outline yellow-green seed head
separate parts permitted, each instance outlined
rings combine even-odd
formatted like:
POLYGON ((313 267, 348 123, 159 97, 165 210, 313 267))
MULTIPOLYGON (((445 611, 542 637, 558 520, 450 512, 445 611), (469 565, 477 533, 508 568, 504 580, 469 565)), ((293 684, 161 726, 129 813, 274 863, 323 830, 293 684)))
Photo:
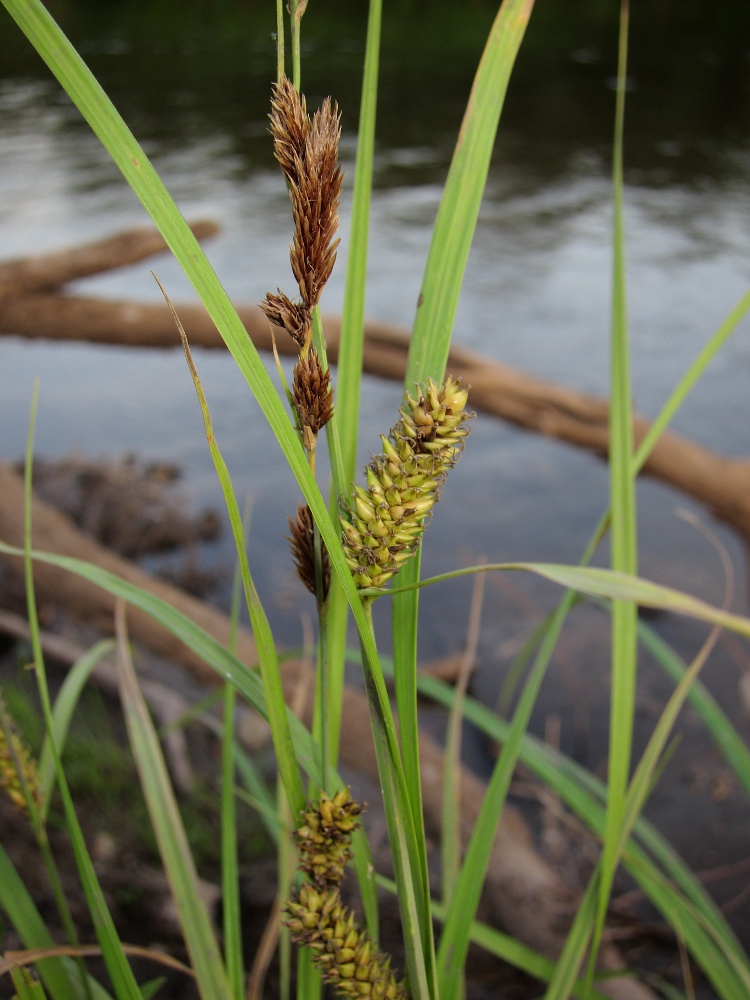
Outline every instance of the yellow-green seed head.
POLYGON ((299 866, 317 886, 324 888, 332 884, 338 884, 342 881, 346 867, 352 856, 350 848, 352 832, 359 825, 356 818, 362 811, 364 806, 352 799, 348 788, 339 791, 331 798, 323 791, 319 801, 308 803, 308 808, 302 815, 304 821, 295 834, 299 850, 299 866))
POLYGON ((338 995, 343 998, 369 997, 373 1000, 407 1000, 406 990, 390 968, 390 958, 375 949, 367 932, 357 926, 353 912, 342 904, 338 885, 319 892, 308 883, 302 886, 297 896, 288 902, 286 923, 296 944, 310 947, 315 965, 321 970, 325 981, 335 986, 338 995))
POLYGON ((28 813, 26 798, 23 789, 23 784, 38 804, 41 798, 37 765, 17 730, 3 698, 0 693, 0 788, 4 789, 18 810, 24 814, 28 813))
POLYGON ((465 410, 469 391, 461 388, 460 380, 449 377, 439 388, 431 379, 415 398, 408 394, 400 411, 401 419, 391 430, 390 439, 382 437, 383 452, 372 460, 366 471, 367 489, 355 485, 351 501, 346 502, 342 525, 342 541, 347 562, 358 588, 382 587, 413 553, 439 495, 445 476, 459 458, 469 431, 466 425, 469 415, 465 410))

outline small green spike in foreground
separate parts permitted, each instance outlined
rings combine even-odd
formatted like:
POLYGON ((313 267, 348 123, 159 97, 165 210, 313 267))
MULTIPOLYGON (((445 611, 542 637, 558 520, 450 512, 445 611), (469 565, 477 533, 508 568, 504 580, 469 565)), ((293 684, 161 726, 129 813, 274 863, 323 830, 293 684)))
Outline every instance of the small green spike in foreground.
POLYGON ((421 388, 416 399, 407 393, 405 405, 400 410, 401 420, 392 428, 389 439, 382 435, 383 453, 374 457, 367 469, 367 489, 357 486, 351 500, 344 503, 346 516, 341 518, 344 552, 358 589, 382 587, 414 552, 448 472, 457 462, 469 432, 466 422, 470 416, 464 409, 469 394, 459 381, 449 376, 439 388, 431 378, 426 388, 421 388))
POLYGON ((294 942, 311 948, 314 963, 321 971, 326 982, 334 985, 340 997, 353 1000, 365 997, 371 1000, 407 1000, 408 994, 390 967, 390 958, 375 949, 367 932, 357 925, 354 914, 341 900, 340 887, 346 865, 351 856, 350 848, 352 833, 358 825, 356 819, 363 807, 352 799, 348 789, 342 789, 332 798, 321 792, 320 802, 310 802, 303 816, 305 822, 296 832, 299 854, 299 867, 310 878, 286 905, 286 922, 294 942))

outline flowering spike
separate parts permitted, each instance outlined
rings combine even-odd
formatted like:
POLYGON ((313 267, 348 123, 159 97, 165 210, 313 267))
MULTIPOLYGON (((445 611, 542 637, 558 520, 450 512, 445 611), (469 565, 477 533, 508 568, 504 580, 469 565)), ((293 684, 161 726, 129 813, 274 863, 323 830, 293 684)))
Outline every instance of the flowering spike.
POLYGON ((383 453, 374 457, 367 469, 367 489, 355 485, 352 499, 344 504, 344 516, 341 520, 345 555, 357 588, 382 587, 414 551, 436 502, 446 475, 459 458, 469 431, 466 422, 470 415, 464 410, 469 392, 461 387, 460 380, 450 377, 440 386, 430 379, 426 388, 420 390, 415 398, 408 394, 400 411, 401 419, 391 430, 390 440, 382 436, 383 453))
POLYGON ((0 788, 4 789, 20 813, 27 814, 28 808, 23 788, 24 783, 38 805, 41 800, 37 765, 17 730, 14 721, 7 708, 4 698, 0 692, 0 788))
POLYGON ((390 968, 390 958, 375 949, 369 935, 357 925, 353 912, 342 903, 339 890, 345 867, 351 856, 350 848, 352 833, 358 824, 356 819, 363 807, 352 799, 348 787, 336 793, 332 799, 323 791, 318 802, 310 803, 303 815, 303 824, 296 832, 301 868, 310 878, 286 905, 286 923, 294 943, 310 947, 315 965, 321 970, 324 980, 335 987, 338 995, 346 1000, 367 997, 371 1000, 407 1000, 407 991, 390 968))

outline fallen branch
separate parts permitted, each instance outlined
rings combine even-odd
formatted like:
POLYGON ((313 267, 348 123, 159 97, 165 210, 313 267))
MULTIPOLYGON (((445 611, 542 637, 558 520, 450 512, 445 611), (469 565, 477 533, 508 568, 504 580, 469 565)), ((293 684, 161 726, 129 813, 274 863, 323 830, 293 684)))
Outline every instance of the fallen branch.
MULTIPOLYGON (((609 448, 608 407, 606 400, 552 384, 459 347, 450 349, 449 370, 472 385, 471 402, 476 409, 522 427, 605 456, 609 448)), ((179 339, 167 306, 45 294, 17 295, 0 302, 0 334, 37 338, 163 348, 179 346, 179 339)), ((670 485, 704 503, 716 517, 733 527, 750 545, 750 462, 722 456, 670 432, 663 433, 642 472, 670 485)), ((402 381, 407 367, 408 332, 389 324, 368 320, 363 362, 366 373, 402 381)), ((223 348, 223 341, 202 305, 178 304, 176 308, 193 347, 223 348)), ((272 345, 270 324, 258 308, 239 304, 236 309, 257 349, 270 352, 272 345)), ((341 319, 326 314, 324 324, 331 362, 337 361, 341 319)), ((276 338, 280 353, 294 355, 297 346, 280 330, 276 338)), ((642 440, 650 425, 644 417, 634 417, 635 444, 642 440)))
MULTIPOLYGON (((57 288, 72 281, 135 263, 167 249, 166 243, 154 227, 144 227, 125 231, 112 237, 62 251, 3 262, 0 266, 0 300, 8 296, 57 288)), ((211 220, 199 220, 190 226, 197 239, 207 238, 219 232, 219 226, 211 220)))
MULTIPOLYGON (((501 818, 488 873, 486 893, 496 915, 506 930, 522 941, 553 957, 560 953, 578 898, 534 849, 531 835, 518 811, 507 805, 501 818)), ((111 553, 81 533, 69 519, 35 497, 33 505, 33 544, 37 548, 75 556, 115 573, 169 602, 224 644, 229 640, 229 620, 223 613, 146 574, 126 560, 111 553)), ((115 599, 84 579, 42 563, 35 563, 35 580, 39 599, 57 602, 77 617, 95 621, 107 632, 111 632, 115 599)), ((362 734, 370 731, 369 714, 365 696, 347 684, 344 695, 341 750, 344 763, 377 778, 374 747, 362 734)), ((220 680, 213 670, 151 617, 131 605, 127 611, 131 638, 188 667, 199 679, 214 685, 220 680)), ((13 470, 0 462, 0 539, 15 546, 22 544, 23 481, 13 470)), ((440 827, 443 751, 434 740, 422 733, 420 747, 425 815, 434 830, 440 827)), ((481 806, 486 786, 468 770, 462 767, 462 837, 466 842, 481 806)), ((633 979, 625 977, 605 983, 600 988, 615 1000, 654 1000, 652 992, 633 979)), ((300 662, 281 665, 285 688, 290 700, 299 689, 300 662)), ((255 647, 250 633, 241 627, 238 637, 238 653, 247 664, 255 662, 255 647)), ((604 951, 605 966, 618 969, 624 964, 614 948, 604 951)), ((20 559, 3 557, 4 566, 19 576, 24 572, 20 559)), ((68 656, 80 651, 64 643, 57 651, 68 656)), ((308 691, 308 706, 311 711, 312 691, 308 691)))

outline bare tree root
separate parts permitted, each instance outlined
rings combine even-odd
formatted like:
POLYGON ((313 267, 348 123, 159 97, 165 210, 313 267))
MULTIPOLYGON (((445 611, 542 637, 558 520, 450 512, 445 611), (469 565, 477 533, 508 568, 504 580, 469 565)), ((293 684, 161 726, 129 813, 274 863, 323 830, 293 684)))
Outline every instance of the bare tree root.
MULTIPOLYGON (((0 266, 0 299, 24 293, 53 289, 77 279, 135 263, 167 249, 166 243, 154 227, 143 227, 125 231, 114 236, 77 247, 56 252, 3 262, 0 266)), ((218 224, 210 220, 200 220, 190 225, 197 239, 207 238, 219 232, 218 224)))
MULTIPOLYGON (((0 335, 161 348, 179 347, 179 340, 169 309, 164 305, 100 300, 62 295, 43 290, 60 282, 139 259, 165 248, 160 237, 138 230, 90 247, 0 266, 0 335), (129 251, 113 251, 121 242, 129 251)), ((548 382, 458 347, 452 347, 448 363, 450 374, 464 378, 472 386, 471 403, 476 409, 521 427, 606 456, 609 446, 608 401, 548 382)), ((750 461, 724 457, 668 431, 662 435, 642 471, 704 503, 715 516, 736 530, 750 546, 750 461)), ((406 329, 369 319, 365 326, 364 370, 370 374, 401 381, 405 375, 409 339, 406 329)), ((175 305, 192 345, 217 350, 225 345, 202 305, 184 303, 175 305)), ((262 312, 254 306, 239 304, 235 308, 258 350, 272 350, 271 326, 262 312)), ((323 317, 330 361, 337 361, 341 318, 329 315, 323 317)), ((296 355, 298 346, 282 331, 277 331, 276 342, 281 354, 296 355)), ((633 427, 636 445, 642 440, 651 424, 636 414, 633 427)), ((194 226, 198 233, 207 234, 211 224, 201 223, 194 226)))
MULTIPOLYGON (((530 832, 518 811, 507 805, 500 820, 487 878, 486 896, 498 921, 511 935, 553 957, 560 953, 578 898, 535 850, 530 832)), ((130 562, 115 555, 81 533, 68 518, 35 497, 33 504, 33 544, 36 549, 55 552, 86 560, 141 587, 171 604, 224 644, 229 640, 229 620, 223 613, 146 574, 130 562)), ((75 616, 93 622, 111 632, 115 599, 95 585, 69 572, 38 562, 34 564, 38 598, 60 604, 75 616)), ((347 685, 345 689, 341 750, 344 763, 378 778, 372 742, 362 739, 363 732, 369 732, 369 714, 364 694, 347 685)), ((154 619, 132 606, 127 610, 131 638, 188 667, 192 673, 207 683, 217 684, 218 675, 154 619)), ((23 482, 9 466, 0 463, 0 540, 21 547, 23 534, 23 482)), ((426 822, 437 831, 440 827, 443 751, 435 741, 423 734, 419 737, 426 822)), ((486 786, 468 770, 462 767, 462 836, 466 843, 481 806, 486 786)), ((655 1000, 652 992, 630 976, 603 983, 601 989, 615 1000, 655 1000)), ((255 663, 255 645, 248 630, 240 629, 237 651, 245 663, 255 663)), ((287 663, 281 668, 290 700, 298 688, 299 664, 287 663)), ((607 968, 622 968, 624 964, 615 946, 606 945, 601 959, 607 968)), ((3 566, 13 574, 22 574, 21 559, 2 556, 3 566)), ((70 650, 62 646, 59 651, 70 655, 70 650)))

